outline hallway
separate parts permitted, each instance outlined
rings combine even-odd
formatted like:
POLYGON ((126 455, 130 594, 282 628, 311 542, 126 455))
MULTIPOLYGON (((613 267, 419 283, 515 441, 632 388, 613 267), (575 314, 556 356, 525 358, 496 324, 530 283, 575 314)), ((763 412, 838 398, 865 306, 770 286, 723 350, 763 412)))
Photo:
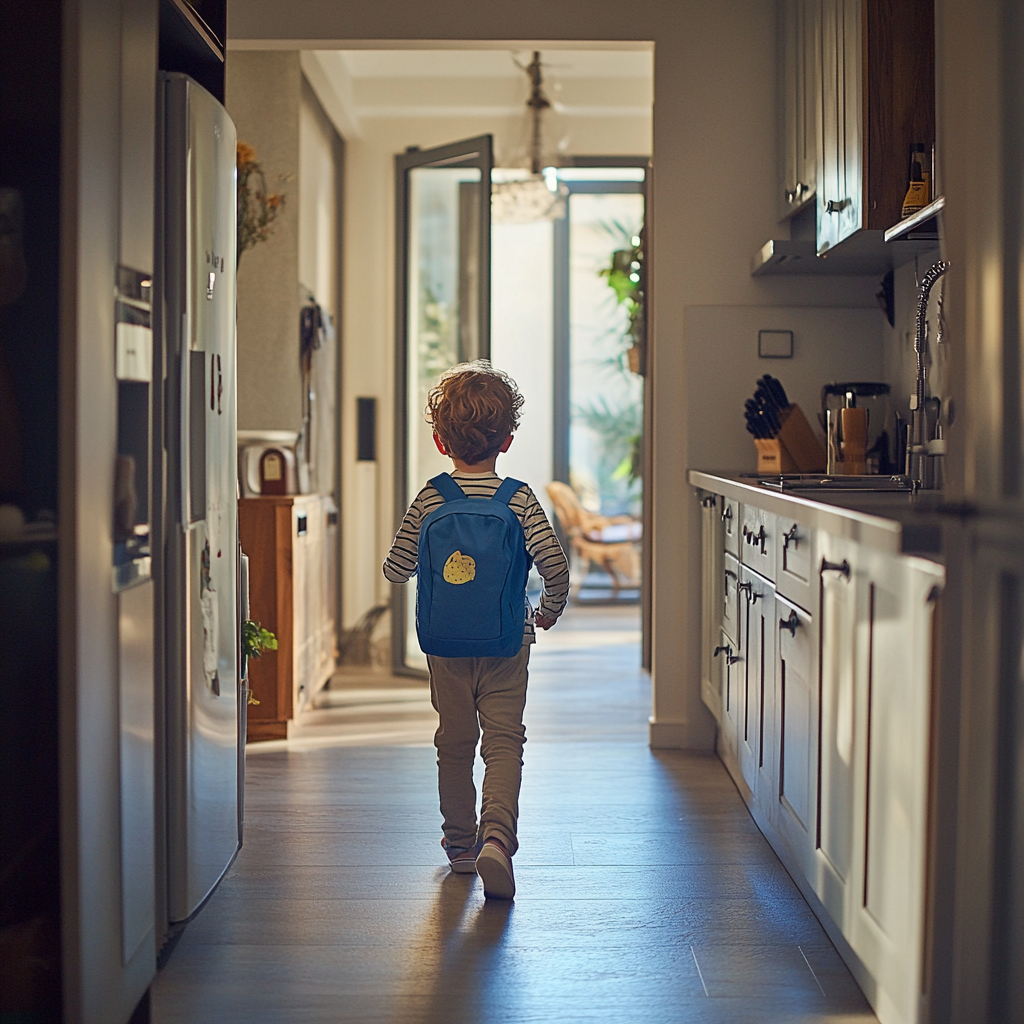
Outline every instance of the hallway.
MULTIPOLYGON (((648 749, 649 681, 638 669, 636 609, 575 608, 536 646, 531 666, 515 904, 484 902, 477 878, 449 874, 441 851, 429 706, 398 746, 361 745, 349 727, 338 746, 322 736, 299 749, 250 752, 247 763, 246 839, 236 862, 152 986, 155 1024, 311 1024, 370 1021, 453 1024, 593 1021, 629 1024, 645 1019, 716 1024, 798 1022, 868 1024, 876 1018, 800 894, 757 829, 718 758, 648 749)), ((364 728, 372 744, 382 730, 369 721, 364 728)))

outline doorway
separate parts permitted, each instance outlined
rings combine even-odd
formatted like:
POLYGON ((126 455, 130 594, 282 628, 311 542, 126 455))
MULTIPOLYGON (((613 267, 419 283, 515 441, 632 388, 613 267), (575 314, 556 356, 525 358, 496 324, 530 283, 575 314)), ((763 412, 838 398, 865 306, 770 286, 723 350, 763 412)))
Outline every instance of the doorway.
MULTIPOLYGON (((490 169, 492 138, 484 136, 428 150, 412 149, 396 157, 396 332, 395 524, 428 478, 451 467, 437 451, 423 413, 428 393, 442 371, 457 362, 487 357, 517 380, 527 399, 527 412, 511 451, 502 457, 501 473, 528 480, 560 534, 577 578, 572 600, 577 604, 640 604, 643 582, 641 566, 644 443, 644 318, 643 231, 647 158, 578 158, 545 170, 544 180, 551 192, 551 208, 542 216, 505 216, 481 194, 480 181, 492 179, 500 189, 523 179, 521 174, 490 169)), ((398 674, 424 674, 427 664, 416 640, 414 587, 400 587, 392 597, 392 666, 398 674)), ((531 598, 539 597, 540 577, 533 580, 531 598)))
MULTIPOLYGON (((513 174, 528 175, 530 132, 526 68, 533 51, 482 43, 479 49, 409 50, 358 49, 302 51, 302 69, 346 140, 345 261, 343 274, 342 351, 342 628, 353 629, 373 610, 390 607, 367 644, 374 667, 408 673, 422 671, 423 660, 406 659, 404 648, 413 619, 395 606, 393 592, 379 571, 394 534, 397 514, 406 508, 412 464, 403 437, 410 425, 422 425, 423 401, 412 402, 397 376, 409 371, 398 355, 394 330, 409 317, 398 310, 397 274, 406 274, 409 264, 395 259, 400 222, 395 198, 396 160, 445 148, 455 140, 493 139, 493 181, 497 187, 513 174), (360 458, 356 411, 369 395, 375 400, 377 442, 371 463, 360 458)), ((461 277, 448 297, 448 360, 488 354, 517 381, 528 402, 515 444, 502 459, 500 472, 529 480, 551 519, 556 518, 546 488, 554 478, 554 254, 553 223, 509 224, 496 217, 490 225, 492 287, 481 295, 470 284, 474 270, 458 255, 471 251, 472 228, 452 194, 448 271, 461 277), (467 296, 492 306, 477 343, 468 331, 478 311, 467 296), (515 279, 522 285, 517 295, 498 284, 515 279)), ((651 44, 623 42, 611 50, 570 43, 540 53, 551 107, 543 116, 543 166, 584 172, 585 155, 602 154, 601 166, 616 168, 620 162, 646 164, 652 143, 653 51, 651 44)), ((439 458, 430 446, 414 482, 416 491, 434 470, 427 460, 439 458)), ((464 173, 472 169, 437 165, 428 176, 441 180, 443 171, 464 173)), ((464 214, 474 182, 465 178, 460 184, 464 214)), ((437 313, 437 304, 424 300, 419 311, 437 313)))

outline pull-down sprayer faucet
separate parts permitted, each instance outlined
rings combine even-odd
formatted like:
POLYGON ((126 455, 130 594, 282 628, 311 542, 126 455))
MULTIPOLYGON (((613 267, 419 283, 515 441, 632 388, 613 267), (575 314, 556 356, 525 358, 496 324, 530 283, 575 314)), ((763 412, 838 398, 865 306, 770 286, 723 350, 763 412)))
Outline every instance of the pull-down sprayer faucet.
POLYGON ((928 468, 926 394, 926 383, 927 371, 926 362, 928 342, 927 333, 927 310, 930 293, 935 284, 949 270, 949 262, 940 260, 928 269, 920 284, 915 326, 915 340, 914 345, 917 362, 917 370, 914 408, 912 412, 911 435, 907 446, 906 463, 906 475, 919 485, 930 486, 931 477, 928 468))

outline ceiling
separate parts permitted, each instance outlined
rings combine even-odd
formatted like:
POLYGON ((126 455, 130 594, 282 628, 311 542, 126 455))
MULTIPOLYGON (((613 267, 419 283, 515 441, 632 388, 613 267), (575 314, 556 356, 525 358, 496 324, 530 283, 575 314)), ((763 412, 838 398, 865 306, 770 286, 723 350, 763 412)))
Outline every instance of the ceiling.
MULTIPOLYGON (((374 119, 524 118, 530 87, 524 68, 532 60, 532 50, 368 50, 303 50, 303 69, 344 137, 360 137, 374 119)), ((577 119, 651 119, 653 96, 653 50, 634 48, 593 50, 575 49, 541 51, 545 91, 552 103, 552 113, 564 134, 566 122, 577 119)))
MULTIPOLYGON (((532 51, 460 50, 348 50, 340 52, 352 78, 525 78, 522 69, 532 61, 532 51)), ((545 78, 550 81, 566 78, 628 78, 651 79, 653 70, 653 54, 650 50, 626 51, 549 50, 541 52, 545 78)))

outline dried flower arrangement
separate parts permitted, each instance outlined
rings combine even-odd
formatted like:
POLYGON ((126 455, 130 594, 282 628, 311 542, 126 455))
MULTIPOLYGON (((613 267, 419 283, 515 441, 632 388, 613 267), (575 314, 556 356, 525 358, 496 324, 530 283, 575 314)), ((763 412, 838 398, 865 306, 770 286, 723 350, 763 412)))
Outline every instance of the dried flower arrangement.
POLYGON ((257 159, 254 147, 240 141, 236 147, 237 183, 237 258, 239 262, 244 252, 270 237, 273 223, 285 202, 285 195, 268 193, 263 169, 257 159))

